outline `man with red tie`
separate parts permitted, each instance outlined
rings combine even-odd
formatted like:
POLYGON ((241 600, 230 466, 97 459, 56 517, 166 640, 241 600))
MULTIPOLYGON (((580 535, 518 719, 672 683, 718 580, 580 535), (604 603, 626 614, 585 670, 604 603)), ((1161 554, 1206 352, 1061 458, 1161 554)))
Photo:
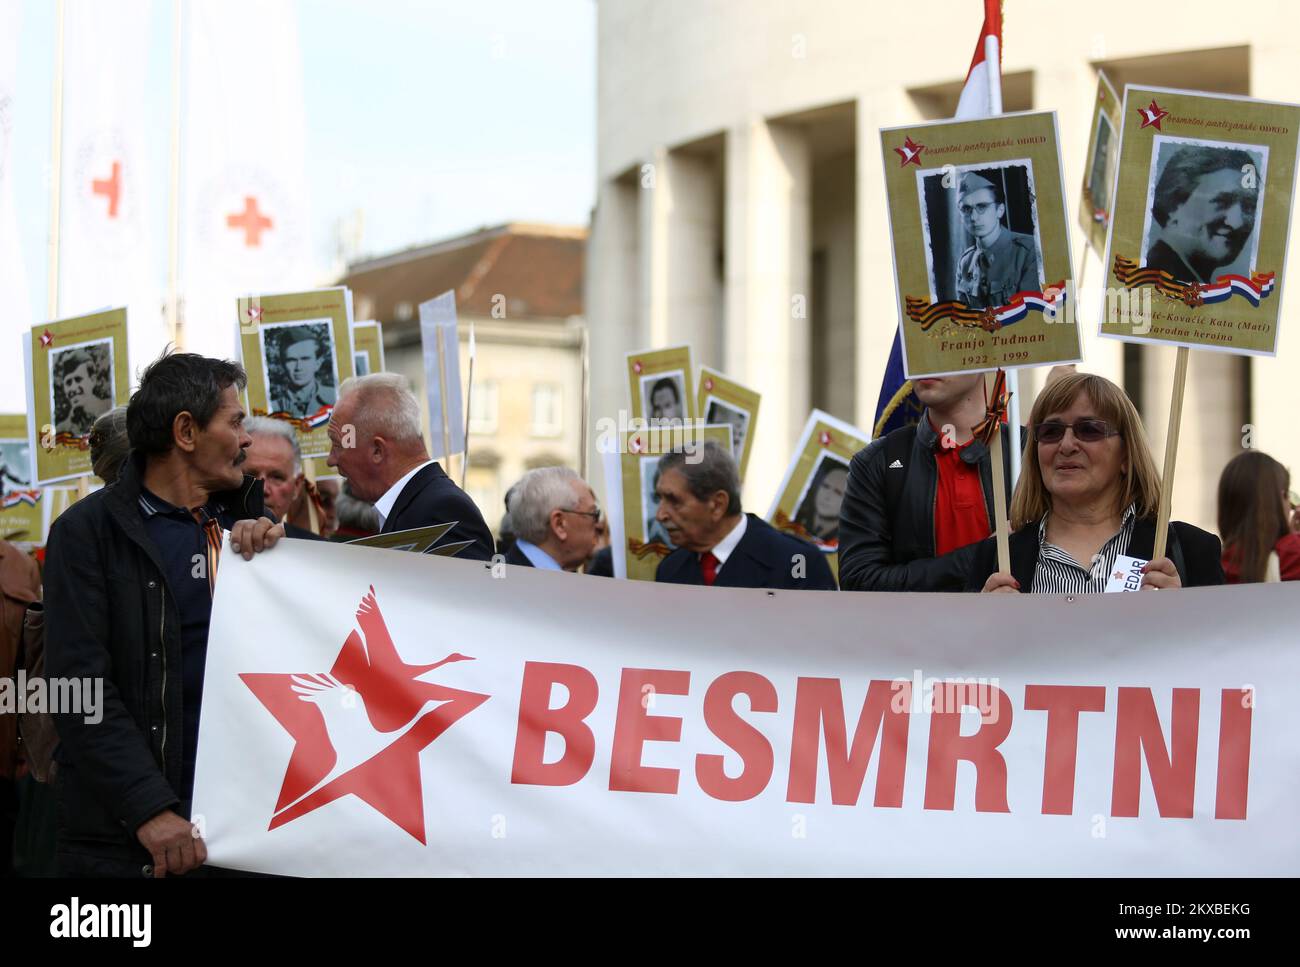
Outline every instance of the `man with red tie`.
POLYGON ((836 583, 822 552, 808 542, 780 532, 755 515, 742 513, 738 469, 730 451, 708 441, 686 451, 668 454, 660 459, 656 494, 660 500, 656 517, 665 527, 677 549, 663 559, 656 572, 656 582, 713 586, 807 590, 836 590, 836 583))

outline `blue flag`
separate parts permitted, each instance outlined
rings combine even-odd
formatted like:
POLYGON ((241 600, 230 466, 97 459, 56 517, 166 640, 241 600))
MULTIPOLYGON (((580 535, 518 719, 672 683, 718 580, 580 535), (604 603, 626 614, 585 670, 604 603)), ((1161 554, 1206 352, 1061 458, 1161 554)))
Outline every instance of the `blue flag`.
POLYGON ((924 408, 913 392, 911 381, 905 379, 904 372, 900 330, 896 332, 880 390, 873 429, 873 438, 877 438, 899 427, 916 425, 921 418, 924 408))

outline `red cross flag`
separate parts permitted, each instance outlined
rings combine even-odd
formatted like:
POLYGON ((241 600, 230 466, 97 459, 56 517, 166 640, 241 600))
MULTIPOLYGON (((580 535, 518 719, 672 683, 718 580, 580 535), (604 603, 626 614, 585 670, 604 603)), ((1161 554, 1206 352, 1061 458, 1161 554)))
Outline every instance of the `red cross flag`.
POLYGON ((295 5, 245 0, 197 0, 186 6, 189 57, 186 111, 182 219, 182 292, 185 302, 184 348, 209 355, 233 356, 239 329, 233 308, 236 298, 254 292, 286 292, 313 287, 320 273, 313 262, 305 168, 305 138, 301 66, 295 5), (241 63, 256 65, 252 70, 229 70, 231 51, 238 51, 241 63))

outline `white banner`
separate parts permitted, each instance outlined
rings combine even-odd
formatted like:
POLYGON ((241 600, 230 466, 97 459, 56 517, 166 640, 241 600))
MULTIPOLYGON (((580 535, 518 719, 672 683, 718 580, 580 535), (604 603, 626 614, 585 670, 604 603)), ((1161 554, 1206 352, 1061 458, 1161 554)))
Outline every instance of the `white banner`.
POLYGON ((1300 674, 1294 639, 1300 584, 1079 597, 871 594, 654 586, 537 570, 291 540, 250 562, 223 554, 210 635, 194 806, 213 864, 274 873, 343 876, 455 874, 862 874, 1293 875, 1300 871, 1300 743, 1290 694, 1300 674))
POLYGON ((23 412, 25 405, 23 361, 20 343, 32 325, 27 281, 19 238, 14 201, 13 170, 16 156, 13 148, 15 131, 17 60, 21 23, 21 0, 0 0, 0 291, 3 295, 0 305, 0 412, 23 412))
POLYGON ((429 422, 430 454, 433 459, 446 461, 447 455, 465 452, 465 429, 463 413, 457 314, 454 289, 418 305, 429 422), (445 396, 447 416, 444 424, 442 384, 445 375, 445 396))
POLYGON ((182 239, 181 246, 185 349, 211 356, 235 359, 237 334, 235 302, 238 296, 312 288, 320 281, 313 257, 305 167, 305 130, 302 74, 295 6, 290 0, 193 0, 185 5, 187 109, 184 120, 182 239))
POLYGON ((161 352, 168 339, 163 312, 162 257, 157 234, 157 204, 166 204, 165 175, 151 166, 147 87, 151 44, 160 38, 153 32, 153 0, 66 0, 63 100, 63 134, 60 256, 60 318, 90 313, 108 306, 128 306, 128 352, 132 377, 161 352))

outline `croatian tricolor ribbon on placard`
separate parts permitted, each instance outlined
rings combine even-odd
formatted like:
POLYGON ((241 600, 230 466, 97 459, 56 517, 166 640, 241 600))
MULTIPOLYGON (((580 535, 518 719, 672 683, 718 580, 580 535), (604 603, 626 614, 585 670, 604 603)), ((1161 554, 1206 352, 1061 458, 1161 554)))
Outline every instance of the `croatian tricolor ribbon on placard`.
POLYGON ((957 301, 934 303, 914 297, 906 297, 906 308, 908 317, 921 325, 922 331, 929 331, 938 321, 949 320, 960 326, 983 329, 992 332, 1025 319, 1030 311, 1041 312, 1049 321, 1055 319, 1066 298, 1065 282, 1063 280, 1040 291, 1026 291, 1017 293, 1004 306, 977 309, 957 301))
POLYGON ((1168 272, 1153 268, 1141 268, 1132 260, 1117 254, 1114 265, 1114 272, 1117 280, 1126 287, 1133 288, 1149 284, 1162 294, 1181 301, 1191 307, 1227 301, 1235 294, 1243 297, 1255 307, 1274 291, 1277 273, 1255 273, 1249 278, 1236 274, 1221 275, 1212 283, 1183 283, 1173 278, 1168 272))
POLYGON ((7 510, 21 504, 26 504, 35 508, 41 497, 41 490, 36 489, 6 493, 0 501, 0 509, 7 510))

